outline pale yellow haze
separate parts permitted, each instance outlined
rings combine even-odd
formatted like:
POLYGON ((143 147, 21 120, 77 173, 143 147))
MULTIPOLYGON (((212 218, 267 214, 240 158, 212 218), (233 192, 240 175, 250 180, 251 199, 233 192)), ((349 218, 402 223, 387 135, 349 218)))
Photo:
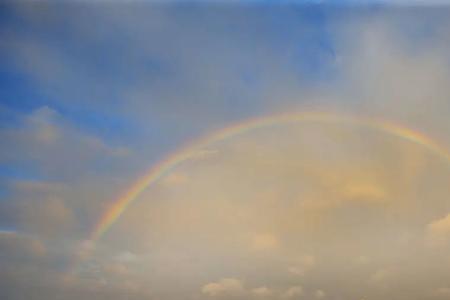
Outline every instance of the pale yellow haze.
POLYGON ((449 287, 443 278, 450 278, 450 169, 447 161, 422 145, 360 124, 307 122, 300 124, 279 124, 253 130, 244 134, 208 145, 208 149, 199 149, 200 153, 208 153, 182 163, 141 195, 103 240, 107 244, 127 237, 127 246, 143 257, 139 263, 149 271, 148 280, 162 280, 168 276, 192 286, 199 296, 208 298, 333 299, 333 293, 354 295, 358 299, 379 299, 366 295, 395 295, 397 286, 406 280, 420 280, 430 288, 410 287, 412 293, 444 299, 437 292, 449 287))

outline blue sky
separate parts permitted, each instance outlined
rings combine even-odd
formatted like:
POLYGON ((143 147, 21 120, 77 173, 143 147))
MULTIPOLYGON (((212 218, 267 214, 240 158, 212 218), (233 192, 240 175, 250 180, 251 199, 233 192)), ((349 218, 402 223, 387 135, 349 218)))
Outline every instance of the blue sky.
POLYGON ((69 8, 54 6, 38 9, 34 16, 20 15, 20 8, 10 8, 11 12, 4 20, 4 35, 12 37, 5 44, 2 59, 2 102, 4 110, 11 111, 18 117, 45 106, 54 110, 73 126, 82 131, 99 137, 107 143, 118 145, 137 142, 139 147, 144 140, 163 151, 197 135, 231 122, 262 113, 264 109, 264 85, 272 79, 265 66, 250 57, 259 51, 261 59, 274 58, 281 72, 289 72, 295 85, 325 84, 336 76, 335 57, 331 35, 328 29, 327 10, 321 7, 303 8, 272 7, 224 8, 187 3, 178 6, 150 8, 150 18, 137 7, 126 7, 122 13, 121 7, 94 5, 94 10, 85 5, 66 4, 69 8), (226 44, 235 40, 243 44, 239 47, 226 49, 226 44), (162 20, 159 27, 151 21, 153 16, 162 20), (205 86, 200 82, 205 79, 214 81, 205 86), (196 113, 200 114, 199 118, 191 119, 196 113))
MULTIPOLYGON (((426 2, 422 1, 234 1, 230 3, 201 1, 141 2, 92 2, 88 1, 42 2, 17 1, 0 3, 0 252, 0 298, 20 299, 20 286, 33 294, 33 286, 40 286, 38 299, 44 299, 56 291, 71 299, 82 295, 106 297, 110 294, 96 290, 107 278, 117 294, 143 299, 144 291, 134 294, 113 280, 107 269, 84 274, 69 288, 54 280, 74 261, 79 244, 84 241, 107 206, 152 166, 165 157, 191 141, 214 131, 254 117, 317 110, 387 119, 421 131, 445 147, 450 145, 450 84, 450 11, 445 1, 426 2), (19 261, 34 261, 27 266, 19 261), (48 275, 43 279, 36 274, 48 275)), ((98 243, 97 264, 106 263, 106 257, 121 263, 138 259, 133 249, 118 249, 117 244, 134 239, 119 230, 116 239, 98 243)), ((231 288, 241 293, 236 299, 251 297, 241 281, 209 278, 210 285, 197 299, 231 288)), ((291 287, 279 285, 270 294, 274 299, 299 296, 300 290, 293 282, 291 287)), ((312 268, 314 259, 305 256, 299 260, 312 268)), ((274 241, 263 234, 256 239, 270 245, 274 241)), ((450 287, 432 287, 443 288, 440 299, 449 294, 450 287)), ((183 181, 184 176, 175 176, 168 181, 183 181)), ((254 294, 269 293, 261 287, 254 294)), ((123 226, 132 226, 133 222, 127 219, 123 226)), ((318 289, 315 294, 319 300, 322 294, 318 289)), ((87 269, 99 266, 87 264, 87 269)))

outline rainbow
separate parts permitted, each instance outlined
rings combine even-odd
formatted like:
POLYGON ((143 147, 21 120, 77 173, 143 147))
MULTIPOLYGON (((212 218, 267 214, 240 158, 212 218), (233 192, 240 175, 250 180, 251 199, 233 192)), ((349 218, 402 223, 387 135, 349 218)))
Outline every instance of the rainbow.
POLYGON ((222 129, 197 140, 168 156, 153 167, 110 205, 110 206, 101 217, 91 234, 89 240, 94 242, 103 236, 120 217, 130 205, 143 191, 181 163, 194 157, 206 147, 212 143, 224 140, 260 128, 273 126, 279 124, 285 124, 303 122, 336 123, 341 123, 364 126, 376 130, 390 134, 411 142, 422 146, 444 159, 450 165, 450 155, 447 150, 420 132, 387 121, 325 112, 305 112, 307 113, 287 114, 282 114, 250 119, 222 129))

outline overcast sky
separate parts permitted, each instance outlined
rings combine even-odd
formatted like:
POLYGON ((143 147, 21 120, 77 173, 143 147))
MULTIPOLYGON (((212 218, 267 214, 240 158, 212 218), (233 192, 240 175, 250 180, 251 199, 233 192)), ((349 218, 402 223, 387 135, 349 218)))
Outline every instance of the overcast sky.
POLYGON ((309 1, 131 1, 3 2, 0 6, 0 299, 159 299, 219 299, 442 300, 450 298, 450 154, 450 142, 450 5, 445 1, 309 1), (171 168, 139 194, 112 226, 96 240, 91 239, 99 220, 122 195, 153 166, 202 137, 251 119, 284 114, 306 114, 326 111, 326 117, 292 122, 273 122, 194 148, 198 152, 171 168), (408 130, 394 130, 385 124, 396 124, 408 130))

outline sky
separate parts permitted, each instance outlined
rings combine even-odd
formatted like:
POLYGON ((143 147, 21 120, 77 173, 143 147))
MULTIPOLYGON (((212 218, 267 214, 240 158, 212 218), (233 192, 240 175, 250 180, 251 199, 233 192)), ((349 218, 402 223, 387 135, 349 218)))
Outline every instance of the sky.
POLYGON ((450 99, 450 2, 446 1, 237 1, 2 1, 0 11, 0 299, 70 300, 75 299, 191 300, 224 299, 441 300, 450 298, 450 99))

